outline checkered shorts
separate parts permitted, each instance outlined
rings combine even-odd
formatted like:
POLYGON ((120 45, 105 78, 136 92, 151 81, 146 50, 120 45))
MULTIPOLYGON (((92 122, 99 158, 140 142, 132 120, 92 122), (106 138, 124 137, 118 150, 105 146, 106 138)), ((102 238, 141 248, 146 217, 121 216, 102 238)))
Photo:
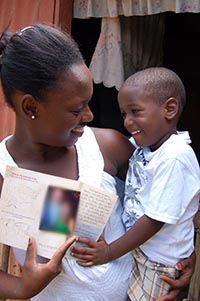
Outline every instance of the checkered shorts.
POLYGON ((163 274, 175 279, 178 277, 178 271, 173 267, 169 267, 162 264, 157 263, 150 260, 148 258, 140 249, 133 250, 133 255, 134 261, 133 268, 131 273, 129 286, 128 295, 131 301, 154 301, 157 297, 165 295, 169 292, 170 286, 165 282, 160 279, 160 274, 163 274))

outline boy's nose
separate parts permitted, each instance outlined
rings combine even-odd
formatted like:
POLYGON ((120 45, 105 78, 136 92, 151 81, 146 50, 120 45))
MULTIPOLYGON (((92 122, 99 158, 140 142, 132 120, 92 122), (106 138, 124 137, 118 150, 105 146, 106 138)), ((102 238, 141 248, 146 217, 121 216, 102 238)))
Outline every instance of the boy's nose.
POLYGON ((126 117, 124 120, 124 126, 129 132, 130 125, 131 127, 134 123, 133 119, 131 117, 127 116, 126 117))

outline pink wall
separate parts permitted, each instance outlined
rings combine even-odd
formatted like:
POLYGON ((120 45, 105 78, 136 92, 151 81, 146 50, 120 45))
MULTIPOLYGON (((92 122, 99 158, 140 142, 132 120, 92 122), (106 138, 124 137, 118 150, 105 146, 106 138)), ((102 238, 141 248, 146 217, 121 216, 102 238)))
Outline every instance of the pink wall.
MULTIPOLYGON (((8 25, 10 22, 9 31, 14 32, 24 27, 38 22, 42 22, 50 24, 54 23, 58 25, 59 0, 0 0, 0 32, 2 32, 8 25)), ((14 128, 15 121, 13 111, 5 105, 1 89, 0 90, 0 141, 6 136, 12 132, 14 128)))

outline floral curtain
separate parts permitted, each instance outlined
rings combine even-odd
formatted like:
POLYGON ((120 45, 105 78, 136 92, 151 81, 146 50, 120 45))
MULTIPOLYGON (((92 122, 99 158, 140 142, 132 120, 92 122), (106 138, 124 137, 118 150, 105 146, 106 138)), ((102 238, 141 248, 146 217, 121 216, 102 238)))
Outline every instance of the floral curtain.
POLYGON ((142 15, 157 14, 162 12, 171 11, 178 13, 187 12, 200 12, 200 0, 74 0, 74 17, 77 18, 103 17, 116 17, 120 15, 129 16, 138 15, 142 15))
POLYGON ((134 16, 129 18, 121 16, 114 18, 103 18, 102 21, 101 33, 90 65, 90 69, 95 83, 102 83, 107 87, 111 87, 115 86, 117 90, 119 90, 125 79, 132 74, 142 69, 152 66, 160 66, 162 63, 163 51, 162 49, 164 33, 165 17, 162 13, 157 15, 141 17, 134 16))
POLYGON ((162 65, 163 50, 162 50, 164 34, 165 16, 161 12, 172 11, 177 13, 190 12, 200 12, 200 0, 100 0, 74 0, 74 18, 79 18, 102 17, 102 22, 101 33, 90 65, 90 69, 95 83, 102 83, 107 87, 111 87, 115 86, 118 91, 127 77, 137 71, 152 66, 158 66, 162 65))

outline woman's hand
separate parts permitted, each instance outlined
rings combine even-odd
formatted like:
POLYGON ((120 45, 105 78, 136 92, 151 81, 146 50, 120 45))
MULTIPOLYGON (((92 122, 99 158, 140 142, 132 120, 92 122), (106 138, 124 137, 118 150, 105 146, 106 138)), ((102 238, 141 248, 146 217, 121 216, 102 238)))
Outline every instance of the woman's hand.
POLYGON ((61 269, 61 261, 67 250, 75 240, 77 238, 73 237, 67 240, 62 246, 57 249, 51 260, 44 264, 40 264, 36 263, 36 244, 34 239, 30 237, 27 250, 25 262, 22 269, 21 286, 22 295, 29 298, 37 294, 45 287, 46 287, 49 282, 60 273, 61 269))
POLYGON ((102 237, 96 242, 95 241, 85 238, 77 238, 76 241, 88 245, 88 247, 83 247, 73 246, 71 249, 71 254, 72 256, 77 258, 78 259, 77 263, 81 266, 86 267, 90 267, 94 265, 97 265, 106 263, 110 261, 109 258, 109 246, 102 237))
POLYGON ((163 280, 169 284, 173 289, 168 295, 161 297, 157 298, 156 301, 175 301, 178 296, 180 292, 183 288, 188 286, 194 270, 196 258, 195 253, 194 251, 191 256, 186 259, 181 261, 175 265, 176 268, 179 272, 180 270, 180 276, 179 278, 175 280, 167 277, 163 275, 160 276, 162 280, 163 280))

